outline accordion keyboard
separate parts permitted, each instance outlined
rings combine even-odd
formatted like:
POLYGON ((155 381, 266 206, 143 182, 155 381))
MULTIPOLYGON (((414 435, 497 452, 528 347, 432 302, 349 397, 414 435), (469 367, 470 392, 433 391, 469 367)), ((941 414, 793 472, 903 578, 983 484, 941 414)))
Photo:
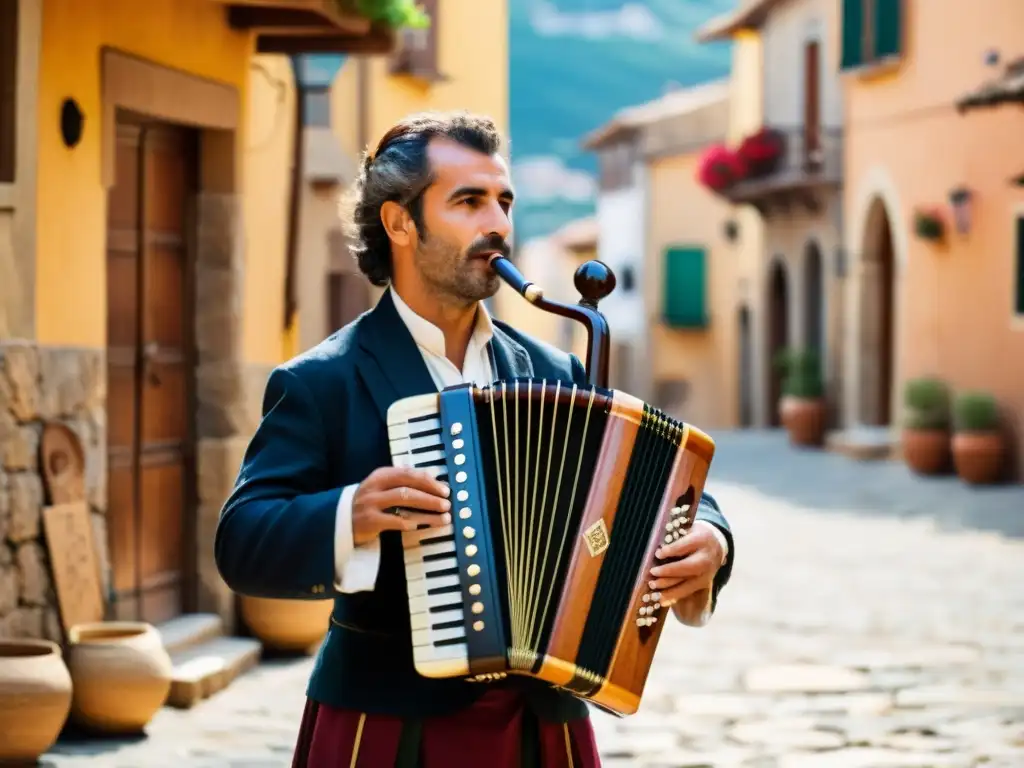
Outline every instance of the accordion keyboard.
MULTIPOLYGON (((460 588, 453 525, 403 532, 404 557, 410 609, 414 663, 421 672, 435 670, 438 676, 467 674, 469 669, 468 650, 465 628, 465 609, 460 588)), ((388 426, 393 464, 427 471, 442 482, 448 481, 439 410, 439 398, 435 395, 426 395, 421 398, 413 398, 409 408, 391 416, 388 426)))

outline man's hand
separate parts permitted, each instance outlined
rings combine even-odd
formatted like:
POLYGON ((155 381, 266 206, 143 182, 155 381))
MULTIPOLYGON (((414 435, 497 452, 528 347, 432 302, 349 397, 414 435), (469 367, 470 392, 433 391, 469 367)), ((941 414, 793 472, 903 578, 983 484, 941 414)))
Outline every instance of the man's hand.
POLYGON ((353 542, 357 547, 376 539, 383 530, 414 530, 421 525, 436 527, 447 525, 451 522, 449 494, 450 490, 447 485, 435 479, 427 472, 406 468, 382 467, 373 471, 358 487, 353 497, 352 510, 353 542), (395 514, 395 507, 420 511, 395 514))
POLYGON ((712 524, 698 519, 686 535, 670 544, 661 546, 656 552, 656 558, 669 561, 651 568, 650 589, 660 593, 660 604, 670 606, 703 590, 711 590, 716 573, 724 562, 724 550, 712 524))

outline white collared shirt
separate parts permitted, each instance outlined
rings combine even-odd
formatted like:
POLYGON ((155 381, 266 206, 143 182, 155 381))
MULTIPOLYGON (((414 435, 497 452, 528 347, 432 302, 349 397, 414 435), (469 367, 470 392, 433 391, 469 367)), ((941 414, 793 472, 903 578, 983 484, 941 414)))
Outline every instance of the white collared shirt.
MULTIPOLYGON (((493 376, 488 344, 493 335, 492 321, 483 303, 479 303, 475 328, 467 347, 462 372, 445 356, 445 338, 441 329, 414 312, 400 297, 393 287, 388 289, 396 309, 420 351, 427 368, 438 390, 464 383, 472 383, 480 387, 492 382, 493 376)), ((353 546, 352 525, 352 501, 357 485, 353 484, 343 489, 337 509, 335 543, 336 590, 347 593, 373 589, 379 568, 380 554, 379 539, 358 547, 353 546)))

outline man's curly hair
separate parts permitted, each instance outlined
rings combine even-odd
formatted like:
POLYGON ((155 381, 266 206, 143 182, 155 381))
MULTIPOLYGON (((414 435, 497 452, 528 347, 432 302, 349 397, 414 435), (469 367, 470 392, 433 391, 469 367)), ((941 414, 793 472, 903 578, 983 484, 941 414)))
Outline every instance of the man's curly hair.
POLYGON ((385 287, 392 278, 391 244, 380 216, 382 205, 388 201, 398 202, 408 210, 421 237, 425 236, 422 218, 422 196, 433 180, 427 153, 428 144, 432 138, 446 138, 488 155, 501 151, 503 142, 500 133, 490 117, 459 111, 455 112, 425 112, 408 116, 393 126, 381 139, 375 151, 364 155, 358 176, 342 201, 341 214, 352 251, 361 272, 376 286, 385 287))

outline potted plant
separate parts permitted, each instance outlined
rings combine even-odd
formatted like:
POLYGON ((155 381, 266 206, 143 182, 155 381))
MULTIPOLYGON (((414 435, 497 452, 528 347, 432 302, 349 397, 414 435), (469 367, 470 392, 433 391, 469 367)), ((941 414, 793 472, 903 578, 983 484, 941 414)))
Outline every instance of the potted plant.
POLYGON ((969 391, 958 394, 953 401, 953 430, 952 450, 954 465, 958 476, 967 483, 982 484, 996 482, 1003 469, 1006 448, 1000 428, 999 409, 995 398, 987 393, 978 391, 969 391))
POLYGON ((714 192, 721 192, 745 177, 745 167, 736 153, 723 144, 715 144, 708 148, 701 157, 697 171, 698 182, 714 192))
POLYGON ((927 475, 943 473, 948 470, 951 458, 950 443, 950 413, 951 393, 945 382, 933 377, 924 377, 908 381, 904 388, 903 404, 904 408, 901 438, 903 458, 911 470, 917 473, 927 475))
POLYGON ((934 242, 941 242, 945 236, 945 224, 944 219, 938 208, 917 208, 914 213, 914 230, 916 235, 923 240, 934 242))
POLYGON ((373 22, 382 24, 392 28, 424 28, 429 26, 429 17, 422 9, 415 0, 334 0, 340 12, 344 14, 357 14, 373 22))
POLYGON ((784 350, 777 356, 776 363, 783 372, 782 395, 780 402, 780 420, 787 430, 792 444, 802 446, 819 446, 823 443, 825 434, 825 414, 824 387, 818 355, 812 350, 784 350))

